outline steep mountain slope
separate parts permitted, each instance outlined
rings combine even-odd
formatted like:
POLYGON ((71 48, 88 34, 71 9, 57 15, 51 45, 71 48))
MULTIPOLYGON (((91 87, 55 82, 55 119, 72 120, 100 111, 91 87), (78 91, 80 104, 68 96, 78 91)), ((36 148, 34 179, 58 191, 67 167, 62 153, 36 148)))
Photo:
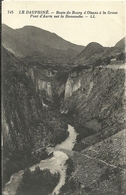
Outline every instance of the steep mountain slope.
POLYGON ((72 61, 74 64, 79 64, 83 65, 94 66, 95 63, 97 59, 101 58, 102 56, 103 58, 103 53, 105 58, 106 56, 106 50, 108 50, 109 49, 110 51, 110 48, 106 48, 106 49, 101 45, 100 44, 95 42, 92 42, 90 43, 84 48, 82 52, 77 55, 72 61))
POLYGON ((76 60, 80 59, 83 60, 84 60, 85 57, 86 59, 89 58, 94 55, 100 53, 102 53, 104 50, 103 46, 95 42, 91 42, 93 43, 90 43, 85 47, 83 51, 76 56, 76 60))
POLYGON ((32 73, 29 74, 29 68, 21 61, 14 56, 14 55, 2 48, 2 70, 3 76, 2 80, 3 84, 3 96, 2 100, 3 104, 3 134, 4 138, 3 142, 4 154, 4 162, 3 166, 4 170, 4 179, 6 183, 10 176, 10 175, 35 163, 46 157, 45 147, 49 144, 54 145, 63 141, 68 135, 66 131, 67 126, 61 119, 59 114, 55 111, 50 108, 43 103, 43 99, 51 95, 43 93, 42 89, 48 92, 49 84, 44 76, 41 75, 41 78, 38 83, 35 84, 31 77, 32 73), (35 156, 34 150, 39 149, 37 148, 41 148, 41 152, 40 155, 35 156))
MULTIPOLYGON (((65 92, 65 98, 61 106, 61 113, 74 116, 74 121, 79 123, 83 126, 82 130, 76 129, 80 134, 81 149, 98 142, 116 133, 124 128, 124 91, 125 73, 124 69, 100 68, 95 68, 92 72, 92 69, 84 69, 78 72, 77 69, 70 73, 68 79, 66 83, 65 92), (85 131, 85 127, 94 130, 94 135, 87 137, 85 140, 83 136, 83 131, 85 131)), ((76 145, 75 149, 78 150, 77 147, 76 145)))
POLYGON ((3 23, 2 30, 2 41, 5 48, 12 52, 21 57, 24 57, 29 56, 29 61, 31 56, 33 56, 33 52, 36 52, 37 56, 46 59, 59 62, 67 62, 73 57, 79 53, 85 47, 73 44, 63 39, 57 35, 39 28, 31 26, 26 26, 20 29, 13 29, 4 24, 3 23))
MULTIPOLYGON (((74 171, 70 179, 74 179, 75 182, 76 180, 76 190, 74 190, 72 194, 75 195, 106 195, 104 194, 109 195, 113 194, 114 195, 118 195, 125 194, 126 190, 125 184, 126 180, 125 175, 126 164, 125 157, 126 154, 125 149, 125 140, 126 130, 121 131, 115 135, 108 138, 84 150, 80 153, 76 153, 74 156, 73 161, 74 159, 75 173, 74 171)), ((67 195, 71 194, 70 190, 67 194, 67 195)))

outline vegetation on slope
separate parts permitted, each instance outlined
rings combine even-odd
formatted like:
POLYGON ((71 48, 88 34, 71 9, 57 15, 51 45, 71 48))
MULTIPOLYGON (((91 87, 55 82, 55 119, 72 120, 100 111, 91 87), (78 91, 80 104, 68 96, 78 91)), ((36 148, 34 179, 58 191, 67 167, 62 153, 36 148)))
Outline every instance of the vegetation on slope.
POLYGON ((38 167, 36 167, 35 171, 32 172, 28 169, 25 170, 23 176, 23 177, 17 190, 16 195, 46 195, 50 193, 52 193, 53 189, 55 188, 58 183, 59 179, 59 174, 51 174, 49 170, 40 170, 40 168, 38 167))
POLYGON ((66 161, 67 167, 66 174, 66 178, 65 183, 62 187, 60 191, 59 195, 63 195, 68 193, 66 192, 71 192, 71 193, 75 191, 77 187, 75 181, 71 178, 71 174, 73 173, 75 168, 73 162, 74 161, 70 158, 66 161))

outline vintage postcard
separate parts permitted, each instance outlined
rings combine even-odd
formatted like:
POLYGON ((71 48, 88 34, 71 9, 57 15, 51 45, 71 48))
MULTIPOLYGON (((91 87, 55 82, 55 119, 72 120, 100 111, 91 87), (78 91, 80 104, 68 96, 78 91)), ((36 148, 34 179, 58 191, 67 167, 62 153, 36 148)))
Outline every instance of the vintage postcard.
POLYGON ((125 1, 112 2, 108 1, 103 2, 99 1, 41 1, 4 1, 2 4, 2 195, 126 195, 126 158, 125 141, 126 137, 125 122, 125 39, 126 34, 125 27, 125 1))

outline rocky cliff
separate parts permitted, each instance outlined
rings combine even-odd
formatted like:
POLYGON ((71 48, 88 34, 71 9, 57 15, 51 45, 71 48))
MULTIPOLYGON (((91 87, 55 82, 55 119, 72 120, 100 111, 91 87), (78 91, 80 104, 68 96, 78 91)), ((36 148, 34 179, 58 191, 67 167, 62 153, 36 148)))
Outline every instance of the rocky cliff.
POLYGON ((61 113, 65 113, 65 114, 74 116, 74 120, 79 123, 84 127, 92 129, 96 134, 89 138, 87 136, 87 140, 83 143, 89 145, 92 143, 95 143, 110 136, 124 128, 124 91, 125 73, 124 69, 119 69, 117 65, 117 69, 107 67, 91 69, 84 69, 80 71, 76 70, 69 74, 68 81, 67 79, 65 90, 65 97, 60 109, 61 113))
POLYGON ((81 83, 79 78, 75 80, 76 79, 71 78, 73 79, 69 78, 68 78, 65 88, 65 97, 64 98, 66 99, 70 97, 73 93, 81 87, 81 83))
POLYGON ((30 76, 36 88, 36 92, 39 91, 41 92, 43 89, 49 97, 52 98, 53 94, 52 87, 52 78, 53 78, 50 70, 50 73, 48 70, 48 73, 43 73, 43 71, 35 69, 34 67, 29 67, 27 68, 28 72, 27 70, 29 76, 30 76))
POLYGON ((2 81, 3 91, 2 101, 3 105, 2 109, 3 113, 3 132, 4 164, 4 182, 7 182, 11 174, 40 161, 42 159, 46 157, 45 147, 50 144, 54 145, 64 140, 68 135, 66 131, 67 126, 62 120, 57 111, 51 111, 51 106, 50 109, 44 103, 46 98, 52 99, 51 81, 47 80, 48 75, 41 75, 41 79, 39 76, 35 75, 33 70, 28 68, 26 64, 25 64, 9 52, 2 48, 2 81), (34 151, 41 147, 42 150, 40 154, 36 156, 34 151), (42 93, 44 89, 45 93, 42 93))

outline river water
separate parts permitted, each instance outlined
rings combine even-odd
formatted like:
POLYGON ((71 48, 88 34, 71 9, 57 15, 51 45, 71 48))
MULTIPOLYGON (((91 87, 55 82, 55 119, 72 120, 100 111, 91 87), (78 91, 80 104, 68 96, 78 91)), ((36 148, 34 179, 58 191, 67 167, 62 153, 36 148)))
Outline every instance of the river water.
MULTIPOLYGON (((70 125, 68 125, 68 129, 69 135, 65 141, 60 144, 56 145, 53 149, 52 147, 53 155, 52 157, 45 160, 40 161, 40 163, 36 164, 31 167, 30 168, 31 171, 34 171, 37 166, 42 170, 45 169, 49 169, 51 173, 60 173, 60 178, 59 182, 55 188, 54 189, 52 193, 52 195, 57 194, 59 193, 60 189, 65 183, 66 173, 67 165, 65 165, 67 159, 69 158, 65 152, 59 150, 61 149, 72 150, 75 144, 76 140, 77 134, 75 131, 74 127, 73 127, 70 125)), ((12 175, 9 182, 5 185, 5 189, 4 190, 3 195, 15 195, 17 187, 18 187, 22 178, 23 172, 24 172, 23 170, 19 171, 19 172, 12 175)))

